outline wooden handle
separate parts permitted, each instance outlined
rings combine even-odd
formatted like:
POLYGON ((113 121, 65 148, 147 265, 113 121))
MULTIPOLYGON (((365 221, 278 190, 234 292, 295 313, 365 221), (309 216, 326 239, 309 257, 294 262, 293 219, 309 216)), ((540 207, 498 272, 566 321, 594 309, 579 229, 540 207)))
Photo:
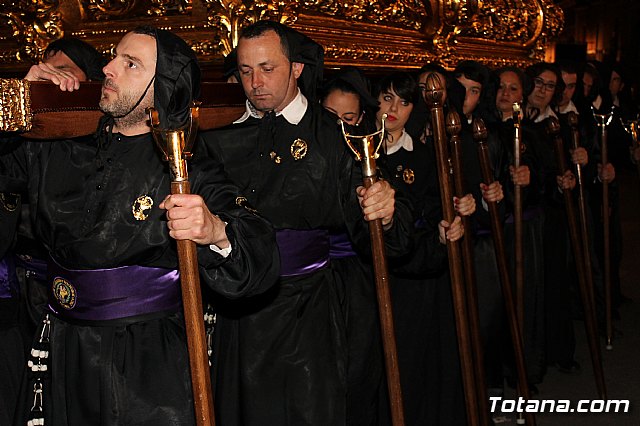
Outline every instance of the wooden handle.
MULTIPOLYGON (((200 285, 196 247, 195 242, 188 240, 178 240, 177 245, 184 314, 187 338, 196 423, 199 426, 215 426, 214 409, 209 369, 202 303, 201 289, 200 285)), ((191 189, 188 181, 171 182, 171 194, 189 194, 191 189)))

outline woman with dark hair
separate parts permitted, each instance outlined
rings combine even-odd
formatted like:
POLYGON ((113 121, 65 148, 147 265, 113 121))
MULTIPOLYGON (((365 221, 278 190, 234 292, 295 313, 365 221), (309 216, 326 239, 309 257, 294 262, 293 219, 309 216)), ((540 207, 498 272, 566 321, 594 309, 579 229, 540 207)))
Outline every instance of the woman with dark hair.
MULTIPOLYGON (((383 117, 386 134, 383 147, 384 153, 379 163, 384 166, 390 175, 390 181, 397 190, 408 196, 414 206, 415 234, 415 248, 412 254, 401 259, 390 259, 391 289, 401 383, 405 410, 405 417, 407 425, 445 425, 465 423, 463 402, 448 273, 444 231, 448 224, 441 220, 442 215, 435 157, 433 146, 415 142, 405 130, 405 126, 418 98, 418 85, 409 73, 397 72, 379 80, 375 93, 381 107, 376 116, 378 127, 381 128, 383 117)), ((458 214, 471 214, 475 209, 473 198, 469 196, 456 201, 458 214)), ((460 234, 460 219, 456 218, 445 237, 456 240, 460 234)))
MULTIPOLYGON (((366 117, 373 117, 378 107, 378 102, 370 93, 368 88, 369 84, 366 78, 357 68, 351 67, 345 67, 339 71, 336 75, 326 82, 321 91, 320 101, 325 108, 338 116, 342 121, 352 126, 360 126, 366 117)), ((372 119, 370 120, 366 131, 371 130, 372 119)))
POLYGON ((534 203, 536 195, 544 215, 543 237, 546 327, 546 361, 548 365, 556 365, 560 371, 577 371, 581 366, 574 360, 575 338, 571 313, 571 278, 575 275, 575 266, 570 251, 565 209, 562 192, 574 189, 576 182, 573 174, 569 169, 561 175, 555 160, 553 137, 547 133, 548 118, 557 117, 552 107, 557 100, 561 100, 564 89, 564 84, 557 66, 547 63, 539 63, 527 68, 526 72, 533 82, 533 89, 527 100, 527 114, 525 124, 531 127, 534 132, 527 146, 536 161, 536 175, 543 177, 535 184, 540 185, 538 194, 529 193, 534 203))
MULTIPOLYGON (((507 203, 507 218, 505 222, 505 244, 511 266, 515 265, 514 252, 515 243, 513 210, 514 188, 516 184, 521 186, 523 207, 524 293, 525 307, 522 340, 523 338, 525 362, 530 387, 535 393, 535 385, 542 381, 545 369, 544 350, 544 285, 542 249, 542 232, 543 220, 536 199, 527 195, 536 191, 535 178, 532 186, 531 174, 536 174, 531 151, 526 149, 532 137, 532 131, 526 123, 521 124, 521 146, 526 148, 521 153, 521 166, 516 170, 514 166, 514 103, 518 103, 523 110, 525 97, 531 90, 526 74, 519 68, 508 66, 492 72, 488 97, 493 97, 493 101, 488 108, 489 146, 492 151, 500 151, 504 157, 502 174, 512 177, 505 186, 505 196, 507 203)), ((509 378, 515 378, 515 368, 511 352, 505 356, 510 370, 509 378)), ((516 281, 512 271, 512 285, 516 281)))

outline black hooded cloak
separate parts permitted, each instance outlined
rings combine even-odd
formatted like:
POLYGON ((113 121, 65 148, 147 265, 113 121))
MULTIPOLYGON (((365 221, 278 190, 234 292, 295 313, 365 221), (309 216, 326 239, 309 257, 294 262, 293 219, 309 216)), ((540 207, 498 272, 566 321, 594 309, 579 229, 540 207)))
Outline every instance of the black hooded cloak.
MULTIPOLYGON (((105 127, 112 120, 103 120, 96 134, 69 140, 31 143, 27 141, 11 154, 0 157, 0 190, 25 190, 34 208, 31 213, 36 236, 41 240, 55 262, 68 269, 91 270, 132 266, 177 269, 176 243, 169 235, 164 212, 157 206, 170 192, 169 168, 156 148, 150 133, 134 136, 109 133, 105 127), (136 199, 143 195, 154 201, 145 220, 136 220, 133 214, 136 199)), ((28 371, 23 384, 23 393, 16 424, 25 425, 34 399, 34 385, 42 384, 45 425, 195 425, 182 308, 177 308, 101 321, 71 319, 49 312, 50 327, 39 330, 33 343, 35 348, 49 351, 46 371, 28 371)), ((278 272, 278 259, 271 226, 256 214, 237 204, 240 191, 227 180, 221 168, 204 159, 195 159, 189 164, 192 193, 201 195, 210 210, 227 223, 226 231, 233 249, 226 258, 205 246, 197 246, 201 280, 211 289, 232 299, 263 292, 274 282, 278 272)), ((198 94, 199 70, 195 56, 186 43, 170 32, 156 30, 158 59, 155 81, 155 105, 160 113, 162 127, 174 128, 184 125, 191 99, 198 94)), ((134 286, 138 283, 125 281, 122 286, 134 286)), ((95 286, 101 286, 100 279, 95 279, 95 286)))

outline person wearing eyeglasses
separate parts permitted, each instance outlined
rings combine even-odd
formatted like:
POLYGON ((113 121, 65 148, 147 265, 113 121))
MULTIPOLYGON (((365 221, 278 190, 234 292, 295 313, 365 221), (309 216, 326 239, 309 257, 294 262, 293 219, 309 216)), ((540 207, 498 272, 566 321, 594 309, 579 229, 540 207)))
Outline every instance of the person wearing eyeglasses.
POLYGON ((561 101, 565 85, 558 67, 553 64, 541 62, 527 68, 526 72, 533 82, 533 89, 527 98, 526 119, 534 130, 534 136, 527 146, 535 157, 538 176, 542 178, 539 183, 541 189, 539 194, 544 218, 543 236, 545 297, 545 313, 546 356, 547 364, 555 366, 560 372, 573 373, 580 371, 580 366, 574 358, 575 350, 575 339, 571 306, 571 278, 576 275, 576 267, 573 261, 569 240, 563 196, 563 191, 572 190, 577 183, 574 175, 569 169, 559 176, 554 149, 554 137, 547 132, 548 121, 551 117, 558 118, 552 107, 561 101))

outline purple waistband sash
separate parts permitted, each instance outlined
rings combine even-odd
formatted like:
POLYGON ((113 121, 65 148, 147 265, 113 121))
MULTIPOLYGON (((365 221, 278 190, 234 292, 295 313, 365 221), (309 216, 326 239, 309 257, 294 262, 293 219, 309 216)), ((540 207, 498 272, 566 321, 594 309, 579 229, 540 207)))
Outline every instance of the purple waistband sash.
POLYGON ((338 259, 350 257, 357 256, 357 254, 354 250, 349 238, 348 234, 343 232, 344 233, 330 233, 329 237, 330 239, 330 253, 329 255, 331 259, 338 259))
POLYGON ((7 255, 0 259, 0 299, 7 299, 16 297, 19 294, 17 277, 15 271, 15 267, 14 260, 12 255, 7 255))
POLYGON ((276 231, 276 239, 280 254, 281 269, 280 276, 285 277, 301 275, 307 274, 323 268, 327 266, 329 262, 329 234, 327 230, 318 229, 316 230, 304 230, 282 229, 276 231))
POLYGON ((127 266, 110 269, 82 270, 69 270, 52 261, 48 267, 49 297, 49 307, 57 315, 66 319, 89 321, 105 321, 165 311, 178 311, 181 306, 181 294, 178 270, 138 266, 127 266))

